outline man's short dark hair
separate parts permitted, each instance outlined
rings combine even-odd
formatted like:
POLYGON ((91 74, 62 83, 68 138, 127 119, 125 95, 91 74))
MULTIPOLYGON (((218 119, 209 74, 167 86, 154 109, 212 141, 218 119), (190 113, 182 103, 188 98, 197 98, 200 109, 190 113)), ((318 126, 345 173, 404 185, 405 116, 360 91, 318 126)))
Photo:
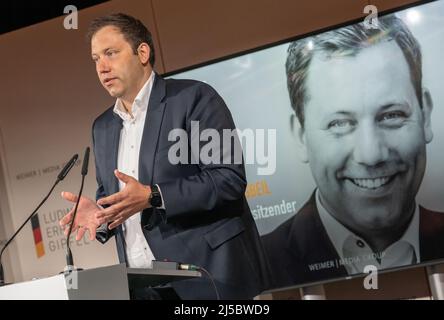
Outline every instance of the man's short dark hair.
POLYGON ((402 20, 398 18, 393 14, 379 18, 379 25, 377 29, 367 28, 363 22, 327 32, 293 42, 289 45, 286 65, 287 83, 291 104, 303 129, 304 126, 304 108, 309 98, 306 85, 306 81, 311 61, 315 53, 324 53, 326 58, 338 56, 355 56, 363 49, 384 41, 395 40, 402 51, 410 70, 410 77, 421 109, 423 105, 422 96, 422 61, 420 45, 412 34, 402 20))
POLYGON ((88 30, 87 38, 90 43, 94 35, 101 29, 107 26, 113 26, 119 29, 125 39, 131 46, 135 54, 138 53, 137 49, 141 43, 147 43, 150 48, 150 54, 149 63, 153 68, 155 61, 155 54, 152 37, 150 32, 141 21, 131 16, 122 13, 118 13, 96 18, 91 23, 88 30))

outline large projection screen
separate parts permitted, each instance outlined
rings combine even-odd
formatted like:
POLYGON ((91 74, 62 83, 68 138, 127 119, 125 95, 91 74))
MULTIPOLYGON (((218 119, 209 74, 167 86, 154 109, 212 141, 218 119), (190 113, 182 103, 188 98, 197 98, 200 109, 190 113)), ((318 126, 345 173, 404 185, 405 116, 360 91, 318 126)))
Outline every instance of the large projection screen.
POLYGON ((299 286, 362 275, 373 265, 380 271, 389 271, 407 267, 437 263, 444 258, 444 162, 444 127, 440 124, 444 116, 443 63, 444 40, 444 1, 434 1, 380 16, 378 30, 360 21, 325 31, 172 75, 176 78, 198 79, 211 85, 221 94, 231 111, 241 135, 248 180, 247 198, 270 261, 276 287, 299 286))

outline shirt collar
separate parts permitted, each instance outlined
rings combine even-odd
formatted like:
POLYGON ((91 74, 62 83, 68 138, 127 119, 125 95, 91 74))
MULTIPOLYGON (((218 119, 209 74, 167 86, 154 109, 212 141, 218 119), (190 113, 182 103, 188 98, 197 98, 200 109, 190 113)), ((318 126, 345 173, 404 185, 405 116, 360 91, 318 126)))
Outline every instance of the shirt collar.
MULTIPOLYGON (((316 206, 322 223, 340 258, 344 258, 343 250, 345 242, 352 237, 357 241, 361 241, 368 246, 364 239, 361 238, 340 223, 325 209, 321 203, 319 195, 319 188, 316 191, 316 206)), ((413 246, 418 262, 420 261, 419 238, 419 206, 416 204, 414 215, 407 229, 399 240, 389 246, 384 252, 387 251, 399 242, 404 241, 413 246)))
MULTIPOLYGON (((134 118, 136 118, 142 113, 147 110, 149 100, 151 93, 155 75, 154 71, 152 71, 150 76, 144 85, 138 93, 133 103, 132 108, 132 113, 134 118)), ((127 112, 122 103, 121 99, 117 98, 113 110, 113 112, 117 114, 124 121, 128 121, 132 119, 130 115, 127 112)))

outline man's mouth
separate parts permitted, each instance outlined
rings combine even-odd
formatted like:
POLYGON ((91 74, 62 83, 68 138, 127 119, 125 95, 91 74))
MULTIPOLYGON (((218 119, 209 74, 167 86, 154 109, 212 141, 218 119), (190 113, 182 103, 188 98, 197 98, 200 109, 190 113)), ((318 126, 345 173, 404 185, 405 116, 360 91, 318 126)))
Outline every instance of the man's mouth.
POLYGON ((106 85, 107 85, 112 81, 116 79, 115 77, 113 78, 108 78, 104 79, 103 83, 106 85))
POLYGON ((393 174, 395 175, 381 177, 373 178, 349 178, 350 181, 357 186, 361 188, 368 189, 376 189, 381 187, 389 183, 397 175, 393 174))

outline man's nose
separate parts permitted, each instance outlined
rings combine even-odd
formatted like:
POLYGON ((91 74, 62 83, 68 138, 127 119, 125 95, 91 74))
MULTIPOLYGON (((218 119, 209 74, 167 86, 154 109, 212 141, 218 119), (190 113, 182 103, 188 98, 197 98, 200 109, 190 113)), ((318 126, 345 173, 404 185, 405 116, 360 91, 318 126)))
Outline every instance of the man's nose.
POLYGON ((386 139, 383 132, 377 128, 374 124, 364 123, 359 128, 357 132, 354 148, 353 156, 355 161, 360 164, 368 166, 375 166, 379 164, 388 160, 389 154, 389 150, 386 139))
POLYGON ((97 62, 97 71, 100 75, 102 73, 106 73, 110 71, 110 69, 109 64, 104 60, 106 59, 99 59, 97 62))

